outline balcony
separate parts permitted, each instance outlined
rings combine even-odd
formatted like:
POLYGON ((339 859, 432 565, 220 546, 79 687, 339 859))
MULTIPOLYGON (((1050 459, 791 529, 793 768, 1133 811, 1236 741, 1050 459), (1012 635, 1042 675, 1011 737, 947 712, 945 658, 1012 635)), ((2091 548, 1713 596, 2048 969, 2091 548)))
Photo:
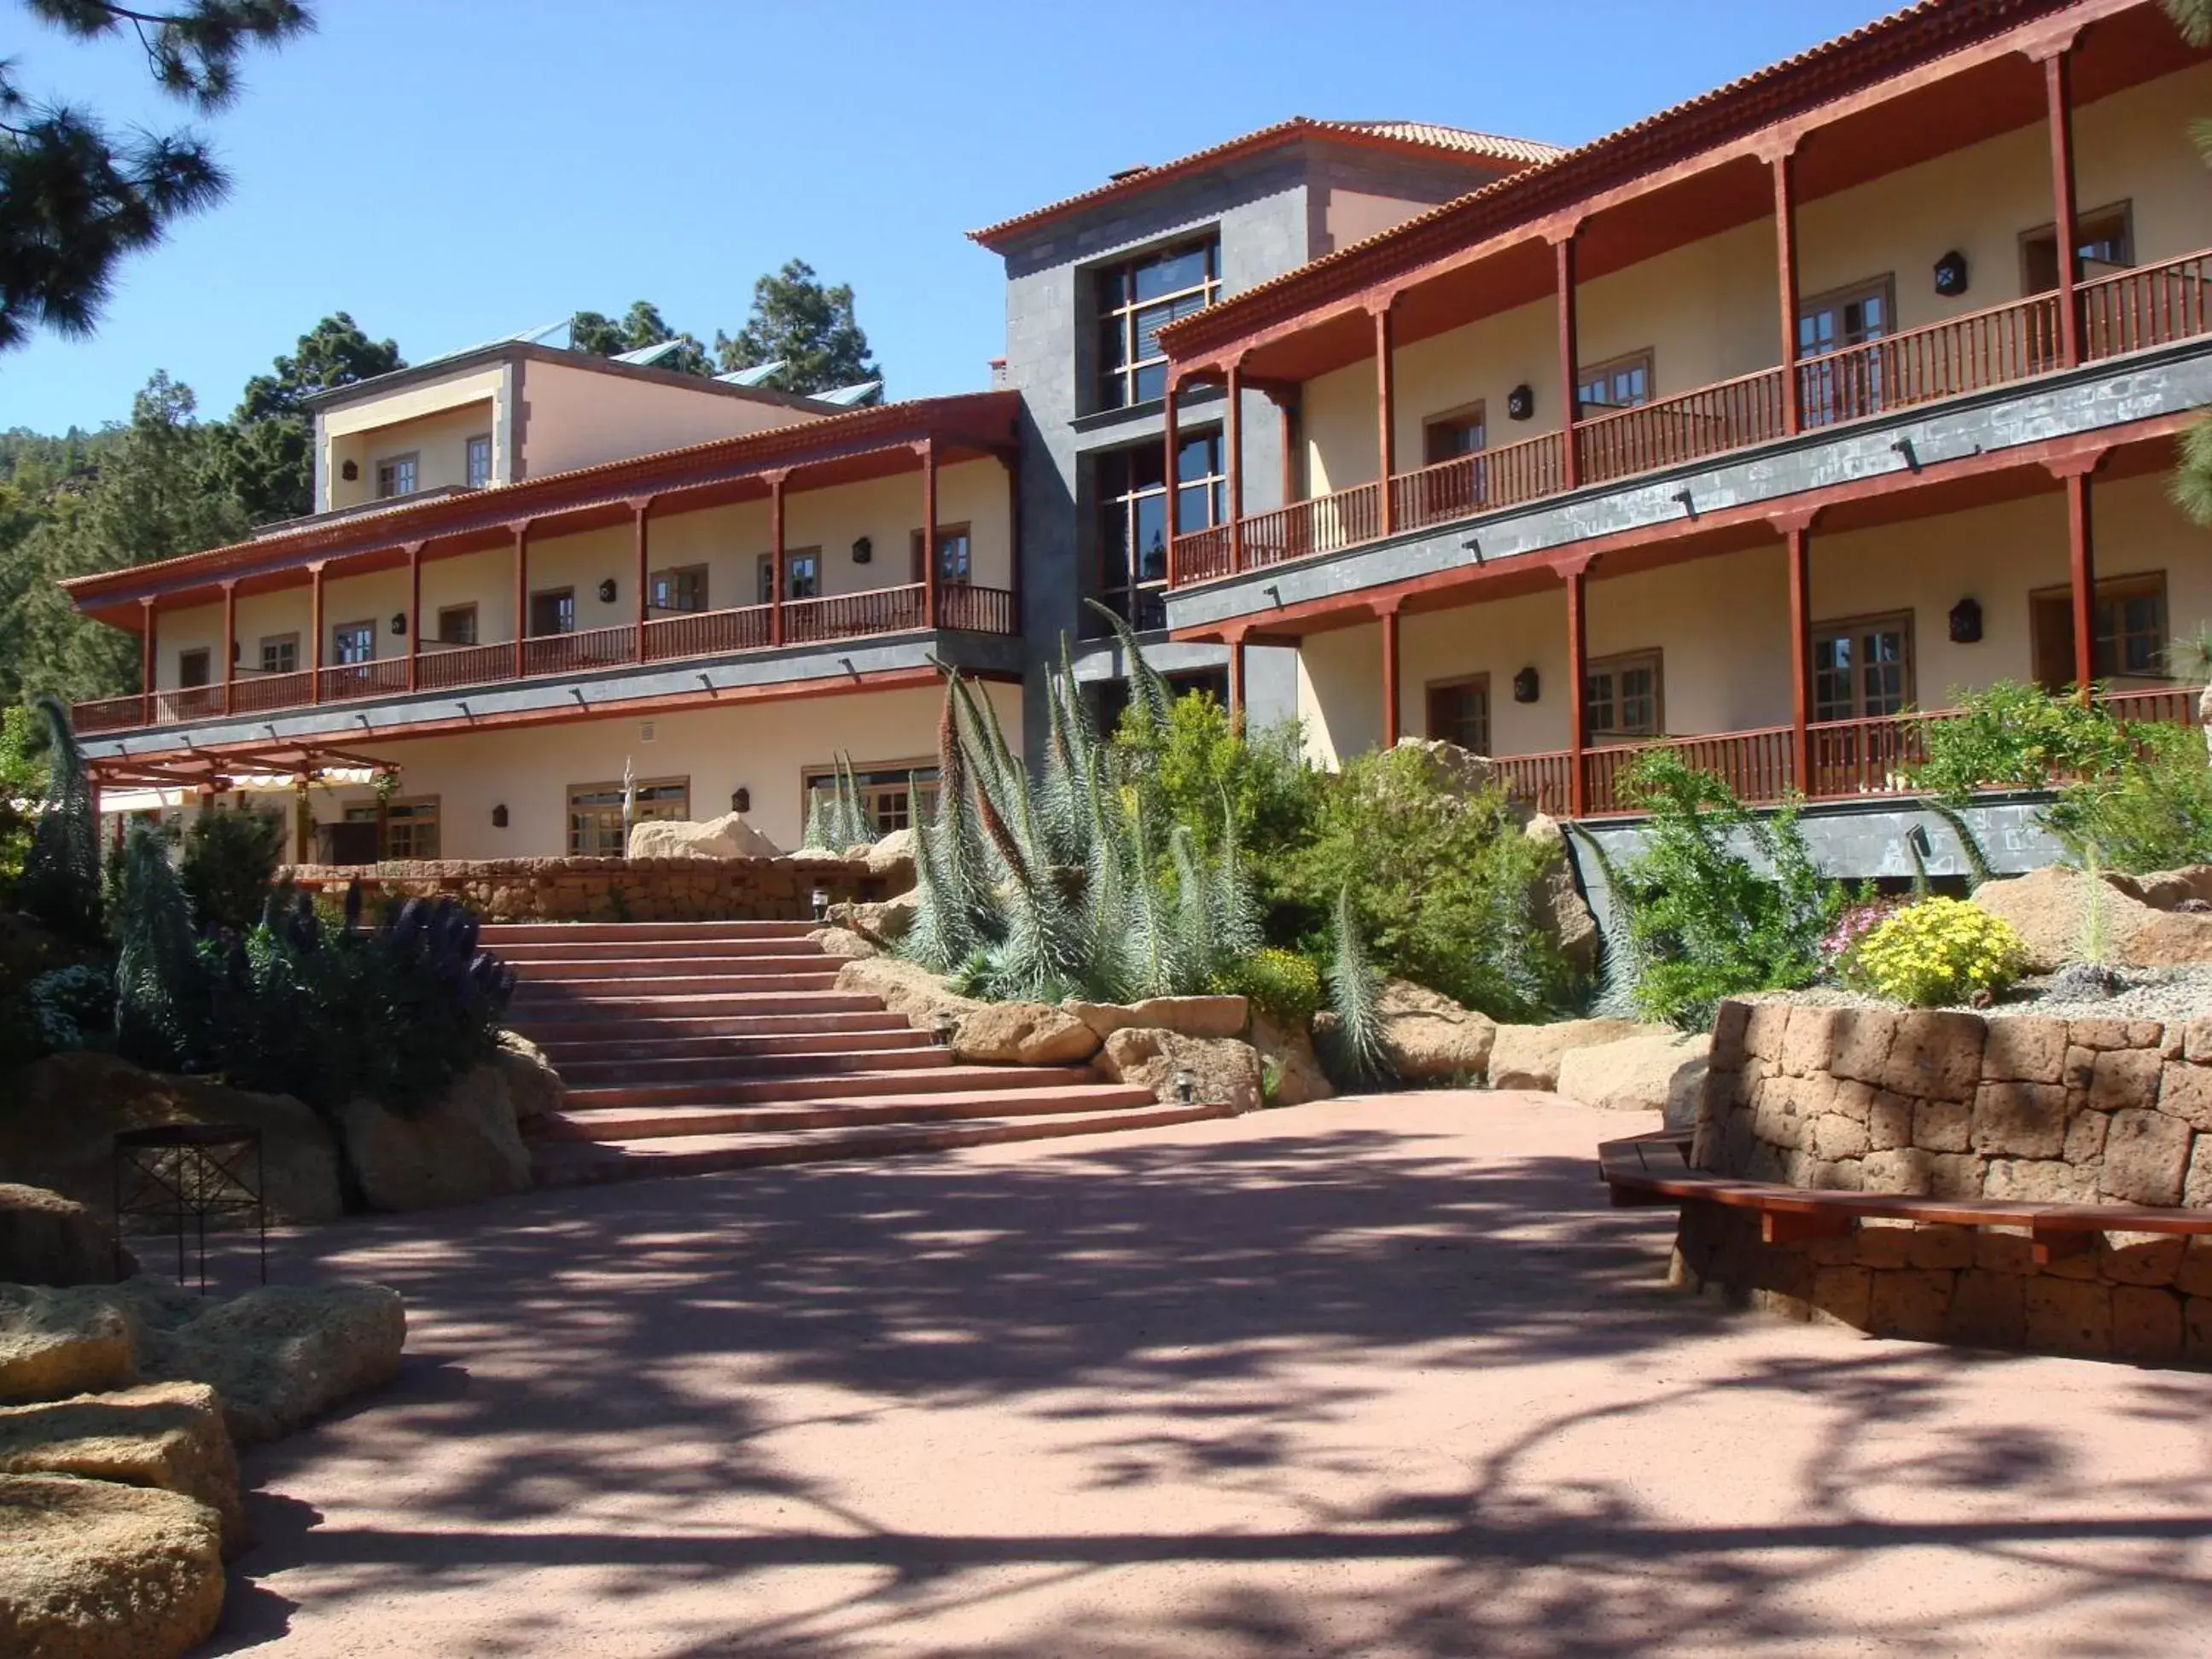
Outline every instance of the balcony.
MULTIPOLYGON (((1177 588, 1355 548, 1774 443, 1788 437, 1792 374, 1801 434, 1812 434, 2029 380, 2066 366, 2059 295, 2052 291, 1644 404, 1576 421, 1570 434, 1548 433, 1389 477, 1388 495, 1373 482, 1176 538, 1170 562, 1170 586, 1177 588)), ((2092 363, 2212 333, 2212 249, 2094 279, 2078 285, 2080 358, 2092 363)))
MULTIPOLYGON (((1655 749, 1671 750, 1689 766, 1717 775, 1746 805, 1774 805, 1798 797, 1820 802, 1918 795, 1909 773, 1926 757, 1924 738, 1928 726, 1959 717, 1954 709, 1809 725, 1801 780, 1799 755, 1791 726, 1593 746, 1580 756, 1585 795, 1582 817, 1631 815, 1640 810, 1627 799, 1623 783, 1633 761, 1655 749)), ((1572 816, 1576 757, 1571 750, 1495 758, 1499 776, 1510 792, 1555 817, 1572 816)), ((2183 688, 2108 693, 2100 702, 2123 721, 2195 725, 2197 693, 2183 688)))
MULTIPOLYGON (((412 655, 280 673, 240 671, 230 683, 143 693, 76 704, 73 714, 77 732, 87 736, 408 696, 413 693, 483 689, 533 680, 556 680, 636 665, 722 659, 794 646, 817 646, 929 629, 927 585, 917 584, 786 602, 781 608, 782 639, 775 639, 777 606, 768 605, 652 617, 644 623, 489 644, 451 646, 424 639, 412 655)), ((939 589, 936 629, 1011 636, 1018 629, 1017 595, 1006 589, 949 583, 939 589)))

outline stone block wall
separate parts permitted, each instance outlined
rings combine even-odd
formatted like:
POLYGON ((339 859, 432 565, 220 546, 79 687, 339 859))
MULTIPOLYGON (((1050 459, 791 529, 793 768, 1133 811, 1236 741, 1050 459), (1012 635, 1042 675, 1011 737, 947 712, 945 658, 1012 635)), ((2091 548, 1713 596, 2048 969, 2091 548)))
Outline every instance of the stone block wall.
POLYGON ((811 919, 812 893, 823 890, 831 901, 878 901, 890 895, 895 878, 855 859, 792 857, 721 860, 684 858, 638 860, 578 857, 488 860, 387 861, 369 866, 299 865, 278 871, 278 880, 337 894, 358 881, 371 896, 453 896, 472 907, 485 921, 690 921, 811 919))

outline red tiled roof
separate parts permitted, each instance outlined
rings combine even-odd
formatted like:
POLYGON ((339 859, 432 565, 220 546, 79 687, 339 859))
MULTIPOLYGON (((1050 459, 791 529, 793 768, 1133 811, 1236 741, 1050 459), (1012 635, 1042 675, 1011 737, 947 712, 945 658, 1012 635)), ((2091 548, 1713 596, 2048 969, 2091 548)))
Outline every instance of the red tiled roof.
POLYGON ((990 248, 1012 234, 1117 196, 1133 193, 1243 155, 1309 137, 1322 137, 1401 153, 1456 159, 1490 167, 1525 167, 1561 154, 1556 145, 1428 123, 1397 120, 1343 121, 1297 116, 1167 162, 1133 169, 1091 189, 969 233, 970 239, 990 248))

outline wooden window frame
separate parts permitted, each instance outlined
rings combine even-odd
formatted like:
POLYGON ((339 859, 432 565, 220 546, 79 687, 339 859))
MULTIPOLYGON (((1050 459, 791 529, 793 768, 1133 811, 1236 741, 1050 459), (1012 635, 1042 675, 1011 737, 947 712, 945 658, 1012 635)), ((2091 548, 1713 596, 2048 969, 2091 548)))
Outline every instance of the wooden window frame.
POLYGON ((441 854, 436 846, 428 851, 415 847, 404 851, 394 851, 391 840, 395 817, 411 826, 425 821, 414 816, 428 807, 428 822, 442 840, 442 817, 440 795, 434 794, 396 798, 386 803, 352 804, 343 808, 343 819, 347 822, 376 822, 383 826, 379 839, 380 859, 435 860, 441 854))
POLYGON ((330 630, 330 650, 327 666, 357 666, 377 661, 378 628, 374 619, 356 619, 332 624, 330 630), (339 642, 345 635, 356 629, 365 635, 368 647, 367 655, 356 661, 348 661, 343 656, 339 642))
MULTIPOLYGON (((780 574, 785 603, 823 597, 822 548, 818 545, 785 549, 783 556, 784 568, 780 574), (815 592, 810 595, 794 595, 789 592, 791 568, 799 561, 806 558, 813 559, 815 592)), ((771 604, 777 588, 772 580, 760 580, 769 577, 775 558, 774 551, 763 551, 757 556, 756 592, 760 593, 759 605, 771 604)))
POLYGON ((1092 267, 1088 273, 1093 305, 1091 348, 1095 352, 1108 325, 1118 325, 1122 362, 1110 367, 1103 354, 1093 366, 1091 408, 1098 411, 1138 408, 1160 398, 1135 397, 1138 380, 1144 371, 1167 362, 1164 352, 1139 358, 1137 313, 1198 295, 1200 312, 1219 301, 1222 287, 1221 234, 1217 226, 1198 235, 1185 235, 1143 252, 1126 255, 1092 267), (1105 284, 1147 266, 1164 263, 1201 248, 1206 254, 1206 273, 1200 283, 1139 300, 1135 296, 1133 282, 1126 301, 1109 295, 1105 284))
MULTIPOLYGON (((1087 483, 1091 506, 1085 524, 1091 538, 1085 556, 1086 593, 1116 610, 1139 631, 1155 631, 1163 623, 1148 625, 1140 619, 1149 598, 1165 595, 1165 566, 1158 578, 1142 577, 1142 550, 1137 545, 1140 504, 1157 496, 1164 505, 1170 486, 1183 498, 1200 491, 1209 509, 1202 520, 1183 512, 1177 521, 1180 533, 1186 535, 1224 521, 1227 476, 1224 467, 1225 440, 1220 427, 1201 427, 1180 433, 1176 483, 1110 489, 1105 468, 1125 466, 1139 450, 1158 453, 1158 444, 1126 446, 1097 452, 1091 457, 1087 483), (1116 515, 1132 550, 1127 580, 1109 583, 1105 562, 1103 522, 1116 515), (1183 453, 1206 445, 1211 471, 1184 478, 1179 471, 1183 453)), ((1085 607, 1082 626, 1086 638, 1101 635, 1106 625, 1085 607)))
MULTIPOLYGON (((641 799, 638 821, 690 821, 691 782, 689 775, 635 779, 635 783, 641 799), (642 798, 647 790, 680 790, 681 793, 672 803, 677 810, 646 811, 642 798)), ((577 821, 580 798, 599 798, 611 794, 618 824, 623 781, 617 779, 567 785, 564 793, 564 842, 568 856, 623 856, 627 849, 611 854, 580 848, 577 821)), ((587 799, 580 809, 597 815, 605 813, 605 805, 602 799, 587 799)), ((653 802, 653 806, 660 807, 672 803, 653 802)))
POLYGON ((266 674, 282 674, 299 672, 301 638, 298 629, 283 633, 260 636, 257 643, 257 659, 261 672, 266 674), (291 664, 289 667, 270 667, 269 660, 272 647, 283 647, 287 645, 290 647, 291 664))
POLYGON ((1424 417, 1422 424, 1423 466, 1438 465, 1472 454, 1479 453, 1487 447, 1486 400, 1478 399, 1424 417), (1432 434, 1444 427, 1462 431, 1470 425, 1480 428, 1483 441, 1473 449, 1455 449, 1451 455, 1440 457, 1433 453, 1432 434))
POLYGON ((1648 346, 1577 368, 1576 375, 1577 416, 1582 410, 1595 409, 1601 414, 1616 413, 1626 409, 1645 406, 1657 400, 1658 392, 1656 373, 1656 354, 1653 346, 1648 346), (1622 404, 1590 402, 1582 396, 1583 388, 1601 376, 1612 376, 1628 368, 1642 368, 1646 388, 1643 404, 1622 404))
POLYGON ((436 629, 434 638, 435 643, 451 647, 473 646, 481 643, 479 605, 476 601, 460 605, 440 607, 436 613, 436 629), (448 619, 461 617, 467 617, 466 639, 451 638, 447 632, 448 619))
POLYGON ((1576 690, 1583 701, 1586 738, 1593 744, 1614 739, 1638 739, 1663 738, 1667 732, 1663 649, 1655 647, 1620 652, 1587 659, 1584 665, 1584 684, 1576 690), (1601 732, 1589 724, 1588 678, 1602 672, 1618 673, 1623 669, 1648 662, 1653 670, 1653 729, 1648 732, 1610 729, 1601 732))
POLYGON ((180 690, 198 689, 213 684, 214 662, 212 647, 198 647, 180 650, 178 656, 178 685, 180 690), (196 680, 189 678, 186 665, 197 659, 200 664, 200 678, 196 680))
MULTIPOLYGON (((854 764, 852 770, 861 781, 862 800, 870 804, 871 820, 877 824, 878 836, 890 831, 877 817, 872 802, 874 796, 888 792, 909 789, 917 775, 926 775, 919 787, 927 796, 926 802, 908 798, 907 827, 912 827, 917 814, 934 810, 939 757, 931 755, 907 760, 854 764), (864 781, 887 777, 887 781, 872 783, 864 781)), ((802 825, 811 810, 812 791, 825 785, 833 786, 839 771, 834 763, 802 766, 800 775, 800 800, 802 825)))
MULTIPOLYGON (((1917 707, 1917 647, 1915 612, 1909 611, 1874 612, 1814 623, 1810 629, 1810 643, 1815 654, 1821 641, 1896 625, 1905 637, 1904 679, 1900 712, 1917 707)), ((1813 723, 1886 718, 1883 714, 1869 714, 1863 708, 1863 686, 1857 680, 1858 665, 1854 666, 1854 712, 1837 717, 1820 714, 1817 693, 1818 665, 1813 669, 1814 684, 1808 688, 1813 723)))
MULTIPOLYGON (((2032 678, 2047 688, 2073 684, 2075 665, 2070 655, 2072 592, 2069 584, 2039 587, 2030 591, 2029 635, 2032 678), (2035 618, 2036 607, 2044 605, 2063 607, 2067 616, 2068 656, 2058 675, 2045 674, 2046 663, 2037 659, 2039 632, 2035 618)), ((2153 592, 2160 602, 2164 641, 2159 654, 2163 659, 2172 648, 2172 623, 2168 572, 2162 568, 2099 578, 2094 586, 2092 611, 2097 604, 2142 592, 2153 592)), ((2096 675, 2100 680, 2118 679, 2171 681, 2174 678, 2165 664, 2149 674, 2134 674, 2119 668, 2096 675)))
POLYGON ((487 488, 494 482, 495 454, 490 434, 477 434, 464 441, 464 478, 469 488, 487 488), (483 457, 483 472, 481 481, 475 477, 475 461, 479 445, 483 457))
POLYGON ((1443 739, 1458 744, 1460 739, 1437 730, 1435 706, 1437 693, 1472 689, 1480 690, 1483 700, 1482 724, 1484 728, 1481 745, 1468 751, 1486 756, 1494 752, 1490 745, 1494 742, 1493 705, 1491 692, 1491 676, 1487 671, 1430 681, 1424 685, 1424 711, 1427 736, 1432 740, 1443 739))
POLYGON ((414 450, 379 458, 373 465, 372 481, 376 500, 398 500, 420 492, 421 482, 420 450, 414 450), (408 489, 386 491, 384 488, 384 478, 386 469, 397 470, 404 463, 411 469, 413 485, 408 489))
MULTIPOLYGON (((2047 222, 2020 232, 2016 240, 2021 294, 2023 298, 2055 290, 2057 252, 2056 246, 2057 229, 2055 222, 2047 222), (2053 280, 2051 285, 2039 287, 2031 264, 2031 247, 2047 240, 2053 248, 2053 280)), ((2118 218, 2126 257, 2123 265, 2133 264, 2137 256, 2132 198, 2125 198, 2086 211, 2076 211, 2075 221, 2078 249, 2083 229, 2106 218, 2118 218)))
POLYGON ((526 638, 555 638, 580 632, 576 626, 578 619, 574 584, 562 586, 532 590, 528 595, 528 607, 526 620, 526 638), (535 625, 539 600, 564 599, 568 601, 569 627, 549 633, 539 633, 535 625))
POLYGON ((648 614, 657 611, 665 616, 702 614, 710 610, 710 567, 704 562, 684 565, 667 567, 648 574, 648 614), (673 596, 682 578, 696 577, 700 602, 696 607, 661 604, 658 596, 665 590, 673 596))
MULTIPOLYGON (((955 574, 940 568, 938 579, 940 585, 968 586, 973 583, 974 545, 971 524, 964 522, 939 526, 936 533, 941 555, 948 539, 957 538, 966 544, 966 553, 962 571, 955 574)), ((919 585, 925 580, 922 532, 919 528, 910 531, 909 539, 911 580, 919 585)))

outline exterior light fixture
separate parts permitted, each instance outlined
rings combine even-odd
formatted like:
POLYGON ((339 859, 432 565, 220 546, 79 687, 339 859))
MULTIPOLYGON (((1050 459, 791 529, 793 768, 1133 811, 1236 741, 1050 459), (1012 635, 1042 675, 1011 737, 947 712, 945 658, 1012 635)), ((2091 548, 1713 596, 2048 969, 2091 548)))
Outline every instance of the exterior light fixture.
POLYGON ((1177 1069, 1173 1075, 1172 1085, 1177 1103, 1186 1106, 1195 1103, 1198 1087, 1198 1077, 1189 1067, 1184 1066, 1177 1069))
POLYGON ((1948 639, 1955 643, 1977 643, 1983 639, 1983 611, 1978 601, 1970 596, 1962 598, 1948 613, 1948 639))
POLYGON ((740 814, 749 813, 750 802, 749 787, 739 786, 733 790, 731 799, 732 811, 740 814))
POLYGON ((360 475, 358 463, 352 459, 347 459, 341 465, 341 476, 343 480, 349 482, 357 481, 360 475))
POLYGON ((1936 261, 1933 268, 1934 285, 1936 294, 1945 297, 1954 297, 1966 295, 1969 285, 1968 263, 1963 253, 1954 249, 1948 252, 1936 261))
POLYGON ((951 1048, 957 1031, 957 1018, 948 1011, 940 1011, 934 1018, 932 1029, 933 1039, 939 1047, 951 1048))
POLYGON ((610 604, 614 602, 617 595, 617 586, 614 578, 605 579, 599 586, 598 595, 602 603, 610 604))
POLYGON ((494 827, 503 830, 508 826, 509 819, 508 809, 505 804, 495 805, 492 810, 491 820, 494 827))
POLYGON ((396 636, 404 636, 407 630, 407 616, 404 611, 394 613, 391 620, 391 632, 396 636))
POLYGON ((852 562, 857 565, 866 565, 872 561, 872 541, 869 537, 863 536, 855 539, 851 545, 852 562))
POLYGON ((1506 402, 1507 415, 1514 421, 1524 421, 1531 418, 1534 411, 1534 394, 1531 386, 1525 382, 1516 386, 1509 392, 1506 402))
POLYGON ((829 896, 825 890, 820 888, 815 888, 811 894, 811 908, 813 919, 818 923, 825 920, 829 902, 829 896))
POLYGON ((1532 665, 1526 666, 1516 674, 1512 682, 1513 698, 1516 703, 1533 704, 1539 701, 1540 687, 1540 677, 1537 669, 1532 665))

